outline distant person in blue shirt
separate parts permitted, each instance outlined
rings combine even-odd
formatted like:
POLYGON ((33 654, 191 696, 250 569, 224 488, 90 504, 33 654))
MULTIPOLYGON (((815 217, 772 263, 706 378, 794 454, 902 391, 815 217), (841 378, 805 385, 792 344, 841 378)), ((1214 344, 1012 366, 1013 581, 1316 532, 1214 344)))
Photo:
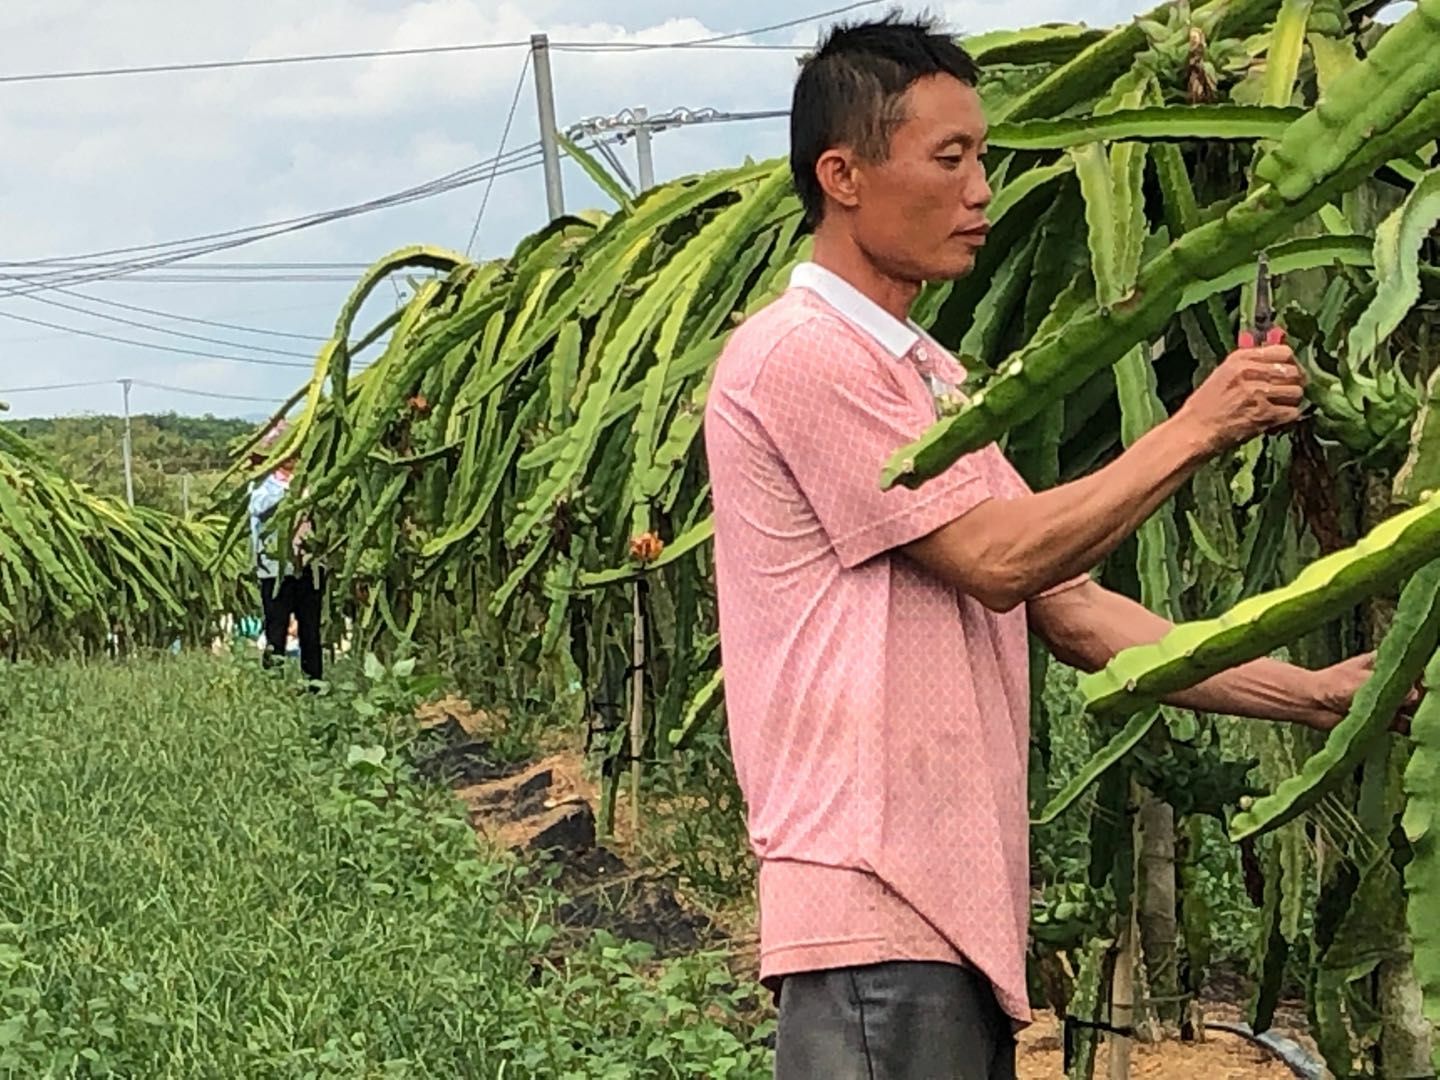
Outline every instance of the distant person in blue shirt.
MULTIPOLYGON (((266 641, 262 662, 268 666, 287 653, 287 638, 293 616, 297 629, 301 669, 310 680, 322 679, 320 620, 324 581, 324 568, 305 559, 300 542, 309 531, 309 522, 302 522, 291 542, 291 555, 281 576, 270 521, 288 490, 295 463, 292 456, 250 488, 249 513, 252 552, 261 590, 266 641)), ((266 433, 251 460, 258 465, 287 429, 282 420, 266 433)))

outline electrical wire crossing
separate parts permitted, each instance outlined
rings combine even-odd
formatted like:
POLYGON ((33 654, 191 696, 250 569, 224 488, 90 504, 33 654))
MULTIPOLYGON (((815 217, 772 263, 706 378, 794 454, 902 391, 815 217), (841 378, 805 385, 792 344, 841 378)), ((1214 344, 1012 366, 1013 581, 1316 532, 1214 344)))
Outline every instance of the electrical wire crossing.
MULTIPOLYGON (((413 57, 530 48, 529 40, 504 40, 446 45, 344 51, 264 57, 34 72, 0 75, 0 84, 11 84, 85 80, 117 77, 181 73, 390 58, 413 57)), ((715 49, 801 51, 803 47, 742 41, 738 40, 818 21, 882 2, 878 0, 859 1, 762 27, 685 41, 669 42, 620 42, 568 41, 551 43, 551 48, 569 51, 628 52, 650 52, 683 49, 715 49)))
MULTIPOLYGON (((504 156, 504 152, 520 98, 530 66, 531 53, 527 51, 515 88, 494 160, 498 163, 504 156)), ((464 253, 469 256, 479 232, 480 227, 490 196, 496 176, 496 170, 492 169, 464 253)))
POLYGON ((0 388, 0 399, 6 395, 67 390, 105 386, 122 385, 128 382, 133 386, 206 398, 272 405, 281 404, 284 399, 247 395, 185 387, 139 379, 108 378, 5 388, 0 388))
POLYGON ((134 378, 133 385, 149 389, 213 399, 276 405, 283 403, 284 399, 196 389, 134 378))
POLYGON ((6 311, 0 311, 0 318, 26 323, 77 335, 145 349, 201 358, 207 360, 309 370, 313 370, 313 364, 251 357, 227 355, 137 340, 33 318, 6 311))
MULTIPOLYGON (((532 41, 519 41, 373 50, 6 75, 0 75, 0 84, 265 66, 518 48, 528 49, 496 154, 489 160, 474 163, 416 185, 367 200, 301 216, 159 242, 110 248, 79 255, 0 262, 0 296, 23 297, 102 320, 223 348, 302 358, 304 363, 222 354, 148 342, 2 311, 0 318, 124 345, 217 361, 311 370, 308 352, 221 339, 110 314, 36 293, 57 292, 85 302, 200 326, 318 342, 327 339, 188 316, 104 299, 73 290, 73 286, 125 277, 138 281, 349 281, 362 264, 194 262, 205 256, 342 219, 428 199, 484 180, 486 187, 466 249, 467 256, 478 233, 496 177, 541 165, 544 153, 539 141, 506 152, 506 145, 533 51, 532 41), (324 274, 329 270, 349 271, 345 276, 324 274)), ((769 48, 796 51, 796 47, 738 40, 796 27, 871 6, 882 0, 860 0, 815 13, 747 30, 676 42, 554 42, 550 48, 573 51, 635 52, 698 48, 769 48)), ((606 143, 621 142, 643 122, 648 132, 688 124, 764 119, 788 115, 787 110, 726 112, 680 109, 642 121, 635 115, 585 119, 568 130, 572 138, 592 137, 588 149, 602 152, 618 166, 606 143)), ((94 384, 47 384, 58 389, 94 384)), ((4 392, 17 393, 41 388, 20 388, 4 392)), ((183 393, 187 389, 150 384, 183 393)))
MULTIPOLYGON (((878 4, 884 0, 856 0, 848 4, 765 26, 687 41, 660 43, 633 42, 561 42, 552 44, 550 48, 565 51, 584 51, 617 52, 724 47, 740 38, 751 37, 808 24, 878 4)), ((796 52, 804 48, 788 45, 768 45, 760 43, 743 43, 730 46, 743 49, 749 48, 796 52)))
POLYGON ((361 202, 303 216, 156 243, 107 249, 77 256, 55 257, 10 264, 12 269, 0 272, 0 278, 14 283, 0 286, 0 295, 23 295, 59 285, 68 286, 123 276, 192 259, 347 218, 434 197, 488 179, 491 174, 502 175, 534 167, 540 163, 539 141, 506 154, 502 163, 496 159, 475 163, 403 190, 361 202), (88 270, 72 270, 69 264, 105 261, 103 266, 88 270), (115 259, 111 256, 137 256, 115 259))
POLYGON ((325 343, 330 339, 323 335, 307 334, 208 319, 104 298, 61 287, 54 287, 52 291, 93 303, 120 310, 125 310, 169 320, 259 335, 320 343, 325 343))
POLYGON ((117 384, 121 381, 117 379, 99 379, 4 388, 0 388, 0 396, 27 393, 56 391, 117 384))
POLYGON ((304 358, 309 358, 313 355, 307 352, 217 338, 169 328, 69 303, 47 296, 30 295, 24 298, 30 301, 108 321, 149 331, 227 348, 236 348, 274 355, 304 358))

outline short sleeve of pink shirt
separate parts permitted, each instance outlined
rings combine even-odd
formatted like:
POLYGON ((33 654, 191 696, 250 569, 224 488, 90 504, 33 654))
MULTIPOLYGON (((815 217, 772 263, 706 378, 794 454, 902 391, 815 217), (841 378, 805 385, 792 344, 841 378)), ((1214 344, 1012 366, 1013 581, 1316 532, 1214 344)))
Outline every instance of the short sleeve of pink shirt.
POLYGON ((882 491, 879 482, 880 469, 895 449, 919 437, 936 420, 932 397, 919 375, 899 360, 835 325, 831 317, 818 316, 792 327, 775 343, 756 373, 750 404, 829 537, 841 565, 848 570, 879 554, 927 535, 996 494, 971 458, 963 457, 939 477, 915 490, 900 487, 882 491))

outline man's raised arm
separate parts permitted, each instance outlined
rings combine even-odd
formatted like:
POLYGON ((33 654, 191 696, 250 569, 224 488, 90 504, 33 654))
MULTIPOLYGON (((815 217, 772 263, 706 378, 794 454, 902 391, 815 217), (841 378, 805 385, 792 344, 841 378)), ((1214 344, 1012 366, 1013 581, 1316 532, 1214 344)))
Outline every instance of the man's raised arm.
POLYGON ((1173 416, 1138 439, 1116 460, 1086 477, 1011 500, 990 500, 901 549, 911 558, 994 610, 1005 611, 1097 565, 1188 479, 1209 458, 1298 418, 1306 378, 1287 345, 1236 350, 1218 367, 1173 416))

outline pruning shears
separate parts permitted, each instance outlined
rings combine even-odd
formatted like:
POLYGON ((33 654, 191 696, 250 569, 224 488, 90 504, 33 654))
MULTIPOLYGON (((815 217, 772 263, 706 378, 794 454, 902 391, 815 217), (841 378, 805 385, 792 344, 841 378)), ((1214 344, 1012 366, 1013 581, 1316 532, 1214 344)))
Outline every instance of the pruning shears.
POLYGON ((1274 326, 1274 313, 1267 256, 1263 251, 1258 255, 1257 262, 1253 321, 1251 329, 1242 329, 1239 335, 1240 348, 1256 348, 1259 344, 1274 345, 1283 344, 1285 337, 1285 330, 1274 326))
MULTIPOLYGON (((1261 343, 1268 345, 1283 345, 1286 337, 1285 329, 1274 325, 1274 311, 1267 255, 1262 250, 1257 257, 1254 309, 1251 328, 1239 331, 1239 347, 1248 349, 1257 347, 1261 343)), ((1303 416, 1309 409, 1309 403, 1303 403, 1301 411, 1303 416)), ((1284 430, 1290 429, 1294 424, 1285 424, 1284 430)))

